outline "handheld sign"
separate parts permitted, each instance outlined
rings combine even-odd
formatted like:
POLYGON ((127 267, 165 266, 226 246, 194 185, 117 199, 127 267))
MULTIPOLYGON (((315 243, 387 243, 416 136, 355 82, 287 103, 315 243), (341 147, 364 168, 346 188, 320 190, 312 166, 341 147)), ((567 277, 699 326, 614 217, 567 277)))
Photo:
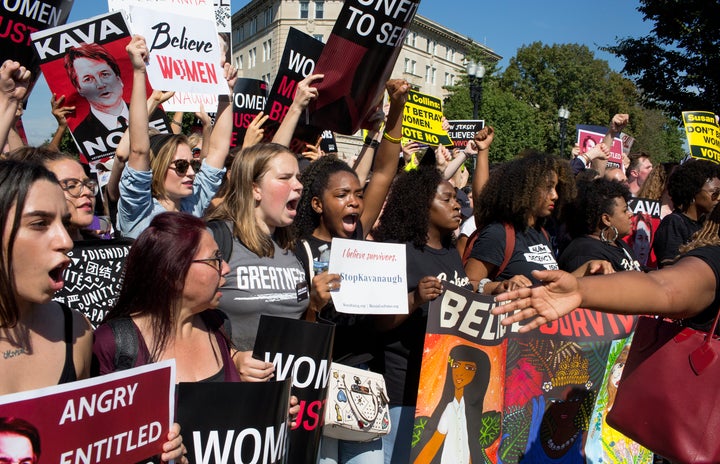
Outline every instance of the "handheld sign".
POLYGON ((409 90, 408 99, 404 109, 403 120, 402 134, 404 138, 432 146, 443 145, 450 146, 454 144, 448 135, 442 128, 442 103, 439 98, 417 92, 413 90, 409 90))
POLYGON ((691 157, 709 160, 719 164, 720 161, 720 128, 717 117, 714 113, 703 111, 687 111, 682 113, 683 121, 691 155, 691 157))
MULTIPOLYGON (((605 135, 608 131, 606 127, 585 125, 577 125, 577 142, 580 147, 580 153, 583 154, 604 140, 605 135)), ((623 143, 621 139, 617 137, 613 139, 613 143, 610 149, 610 154, 607 159, 607 168, 622 168, 623 143)))
POLYGON ((455 148, 464 149, 469 141, 474 139, 475 134, 484 128, 485 124, 484 120, 449 120, 450 128, 447 133, 452 140, 455 148))

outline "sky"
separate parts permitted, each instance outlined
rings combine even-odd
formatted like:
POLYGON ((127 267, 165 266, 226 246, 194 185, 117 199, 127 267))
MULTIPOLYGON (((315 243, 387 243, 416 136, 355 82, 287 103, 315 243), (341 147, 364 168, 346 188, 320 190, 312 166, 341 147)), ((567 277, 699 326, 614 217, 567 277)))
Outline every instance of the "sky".
MULTIPOLYGON (((570 43, 586 44, 597 58, 607 60, 613 70, 620 72, 624 63, 610 54, 599 50, 599 47, 615 44, 618 38, 643 36, 650 32, 652 24, 644 22, 641 13, 637 12, 638 0, 605 0, 599 3, 595 0, 554 0, 550 2, 531 0, 503 0, 490 2, 482 0, 422 0, 419 9, 419 14, 472 39, 486 46, 501 56, 500 69, 504 69, 520 47, 538 41, 548 45, 570 43)), ((50 138, 56 127, 56 123, 50 112, 50 94, 45 81, 41 76, 30 98, 23 120, 30 144, 37 145, 50 138)), ((107 2, 103 0, 75 0, 68 21, 73 22, 107 12, 107 2)), ((248 4, 250 0, 232 0, 233 13, 248 4)))

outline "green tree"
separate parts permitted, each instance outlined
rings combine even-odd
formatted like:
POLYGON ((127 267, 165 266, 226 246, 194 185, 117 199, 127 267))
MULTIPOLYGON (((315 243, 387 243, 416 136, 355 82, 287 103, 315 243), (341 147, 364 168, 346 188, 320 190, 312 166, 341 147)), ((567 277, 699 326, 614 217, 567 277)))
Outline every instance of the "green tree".
POLYGON ((642 92, 641 96, 643 104, 665 110, 671 116, 678 119, 683 110, 702 110, 717 111, 720 106, 720 43, 720 2, 716 0, 641 0, 638 9, 644 16, 644 20, 653 22, 654 26, 650 34, 637 38, 628 37, 620 40, 618 44, 605 48, 625 61, 623 72, 633 79, 642 92))

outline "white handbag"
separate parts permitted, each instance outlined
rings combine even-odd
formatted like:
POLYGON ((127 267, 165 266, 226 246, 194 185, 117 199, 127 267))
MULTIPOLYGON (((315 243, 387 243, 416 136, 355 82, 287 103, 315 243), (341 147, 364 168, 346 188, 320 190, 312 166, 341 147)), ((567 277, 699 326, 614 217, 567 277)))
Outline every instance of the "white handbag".
POLYGON ((332 362, 325 411, 323 435, 333 438, 350 441, 365 442, 374 440, 389 433, 391 428, 389 410, 389 402, 383 375, 369 371, 332 362))

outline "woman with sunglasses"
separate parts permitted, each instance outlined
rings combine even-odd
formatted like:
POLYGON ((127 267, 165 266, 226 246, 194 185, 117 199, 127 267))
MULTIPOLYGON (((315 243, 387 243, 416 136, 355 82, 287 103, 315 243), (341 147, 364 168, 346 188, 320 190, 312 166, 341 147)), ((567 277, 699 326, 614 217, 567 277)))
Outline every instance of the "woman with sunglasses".
MULTIPOLYGON (((221 185, 224 162, 229 150, 232 127, 232 106, 229 96, 220 96, 215 127, 208 141, 207 156, 204 161, 194 158, 187 138, 181 134, 161 134, 150 137, 148 133, 148 119, 145 82, 146 68, 149 52, 144 38, 136 35, 126 48, 134 69, 129 123, 130 145, 130 155, 120 180, 120 199, 118 205, 118 227, 125 236, 135 238, 146 228, 154 216, 164 211, 184 211, 200 217, 221 185)), ((231 93, 237 71, 226 63, 224 73, 231 93)))

